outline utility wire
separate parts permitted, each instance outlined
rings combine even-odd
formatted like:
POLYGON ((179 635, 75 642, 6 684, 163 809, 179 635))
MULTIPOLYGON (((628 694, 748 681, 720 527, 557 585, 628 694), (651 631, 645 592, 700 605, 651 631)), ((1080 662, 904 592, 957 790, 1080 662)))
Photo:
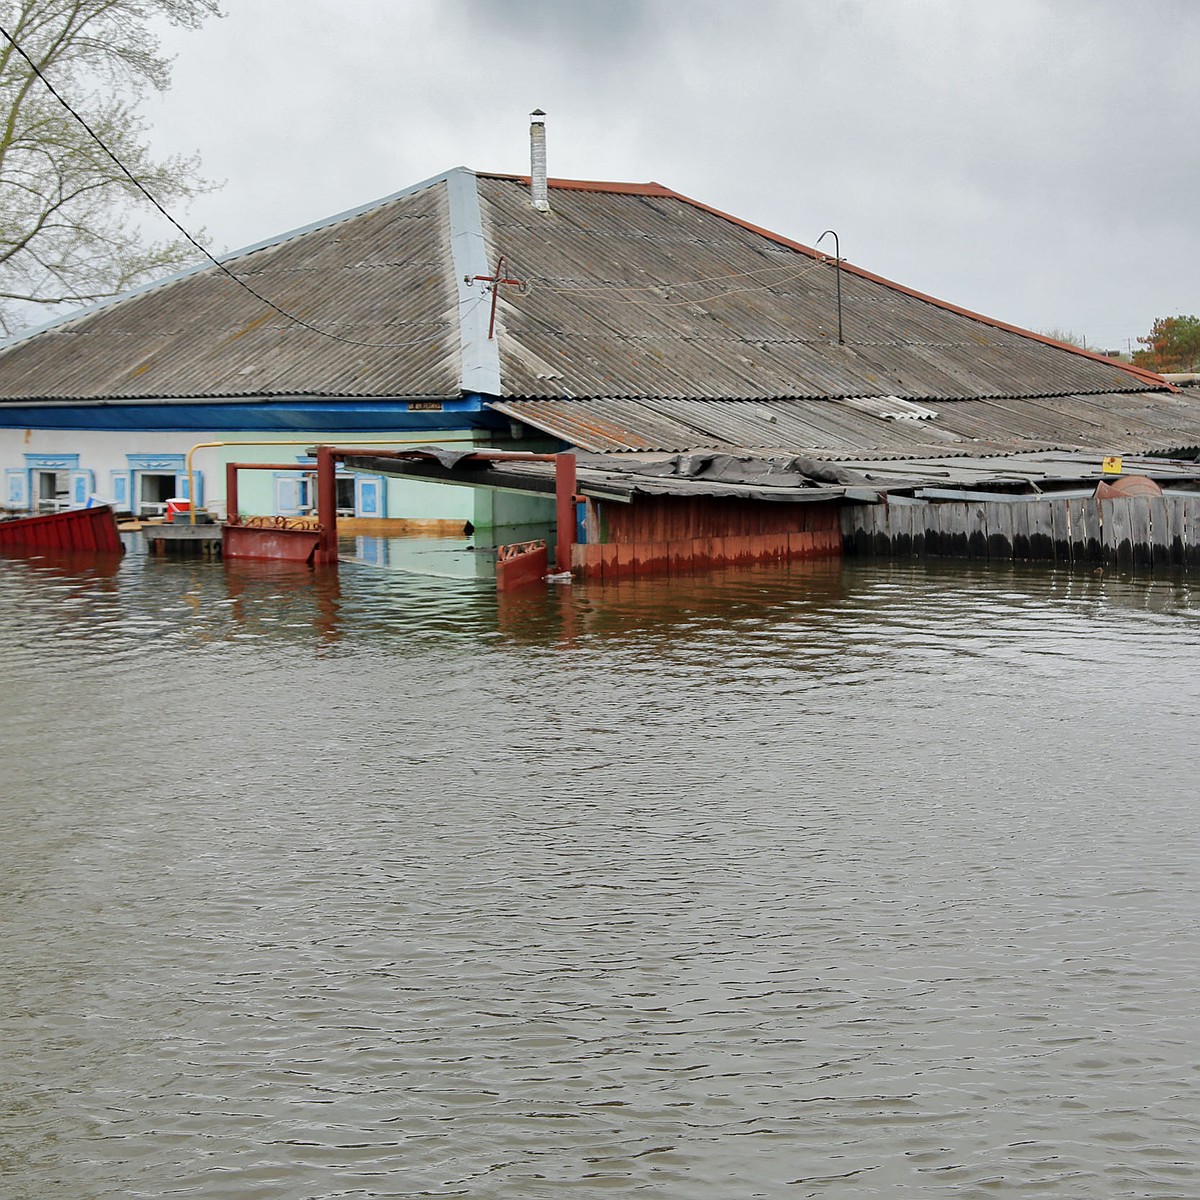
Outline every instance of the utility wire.
MULTIPOLYGON (((634 304, 649 307, 666 308, 696 305, 744 292, 770 289, 799 279, 825 266, 830 260, 822 259, 808 264, 773 282, 761 282, 738 288, 731 288, 705 296, 672 301, 668 299, 657 300, 640 298, 632 293, 651 292, 662 293, 726 279, 735 279, 762 274, 762 271, 745 272, 678 283, 631 287, 627 288, 617 284, 577 288, 563 288, 543 287, 534 280, 530 281, 530 291, 545 291, 556 295, 585 297, 598 294, 628 293, 627 297, 617 294, 613 302, 620 304, 634 304)), ((775 271, 783 268, 775 267, 763 269, 775 271)))
POLYGON ((420 345, 436 340, 441 334, 407 342, 369 342, 352 339, 328 331, 297 317, 263 295, 236 275, 185 229, 127 168, 80 114, 55 88, 9 31, 0 25, 0 33, 28 65, 35 75, 58 102, 82 127, 119 170, 165 219, 202 255, 232 281, 262 303, 289 321, 320 336, 351 345, 374 348, 397 348, 420 345))
MULTIPOLYGON (((548 287, 531 280, 531 289, 567 296, 622 293, 630 297, 616 302, 666 308, 700 304, 738 293, 760 288, 767 290, 795 280, 827 264, 829 260, 824 255, 796 272, 789 263, 754 270, 700 278, 679 283, 637 286, 627 286, 607 283, 576 288, 548 287), (773 283, 766 281, 740 288, 734 288, 698 298, 674 301, 635 298, 636 293, 655 293, 770 274, 781 271, 791 272, 773 283)), ((218 259, 187 230, 128 169, 81 115, 57 90, 9 31, 0 25, 0 32, 58 103, 71 115, 144 198, 175 228, 192 247, 229 279, 260 302, 290 322, 322 337, 345 344, 369 348, 401 348, 427 344, 441 337, 442 333, 415 340, 399 342, 370 342, 346 337, 321 328, 289 312, 247 283, 218 259)))
POLYGON ((824 255, 818 255, 816 263, 806 265, 797 273, 794 262, 782 263, 773 266, 747 271, 704 277, 672 284, 624 285, 608 282, 600 284, 574 287, 548 287, 539 282, 535 276, 530 285, 535 286, 540 290, 563 295, 581 295, 594 292, 599 293, 620 292, 630 294, 678 289, 745 278, 751 278, 781 271, 792 272, 776 283, 763 282, 759 286, 769 288, 806 274, 810 266, 824 265, 828 260, 824 255))

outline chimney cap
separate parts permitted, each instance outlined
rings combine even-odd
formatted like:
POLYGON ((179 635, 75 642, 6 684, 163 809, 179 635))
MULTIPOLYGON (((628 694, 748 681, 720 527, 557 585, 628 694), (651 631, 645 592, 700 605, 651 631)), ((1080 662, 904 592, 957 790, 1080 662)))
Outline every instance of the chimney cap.
POLYGON ((533 122, 538 124, 543 123, 546 113, 539 108, 534 110, 530 115, 533 122))

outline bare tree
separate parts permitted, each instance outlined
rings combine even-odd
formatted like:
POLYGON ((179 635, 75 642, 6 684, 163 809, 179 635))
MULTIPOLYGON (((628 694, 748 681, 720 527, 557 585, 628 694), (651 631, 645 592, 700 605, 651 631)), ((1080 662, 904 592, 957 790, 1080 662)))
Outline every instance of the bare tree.
POLYGON ((181 155, 157 161, 146 145, 146 125, 137 108, 150 89, 163 91, 170 81, 170 64, 152 30, 157 21, 193 29, 220 10, 214 0, 0 0, 0 24, 8 37, 0 37, 0 328, 9 333, 31 322, 40 307, 97 301, 186 262, 196 251, 185 240, 157 240, 145 233, 140 220, 148 210, 130 175, 166 207, 183 203, 211 186, 198 175, 198 159, 181 155), (39 71, 128 171, 127 176, 37 75, 39 71))
POLYGON ((1045 336, 1064 344, 1083 349, 1089 349, 1086 336, 1058 327, 1053 327, 1035 331, 1045 336))

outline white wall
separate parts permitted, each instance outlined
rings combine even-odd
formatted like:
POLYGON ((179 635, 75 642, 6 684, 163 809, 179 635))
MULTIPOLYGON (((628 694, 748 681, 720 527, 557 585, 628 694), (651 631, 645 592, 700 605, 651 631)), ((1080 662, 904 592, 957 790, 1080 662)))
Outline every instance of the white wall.
MULTIPOLYGON (((232 444, 194 449, 193 469, 201 475, 203 505, 221 516, 225 515, 225 464, 232 461, 292 463, 316 442, 357 447, 383 441, 385 435, 329 432, 304 436, 296 433, 260 434, 219 430, 183 432, 0 429, 0 481, 6 469, 25 469, 27 454, 79 456, 79 468, 95 473, 94 493, 98 500, 111 503, 113 472, 128 473, 127 454, 185 455, 200 443, 218 441, 232 444)), ((475 490, 392 478, 387 481, 387 516, 412 518, 471 519, 475 513, 475 490)), ((274 513, 274 479, 271 472, 245 472, 238 480, 243 511, 274 513)), ((431 431, 427 434, 400 433, 395 443, 470 444, 471 434, 464 431, 431 431)))

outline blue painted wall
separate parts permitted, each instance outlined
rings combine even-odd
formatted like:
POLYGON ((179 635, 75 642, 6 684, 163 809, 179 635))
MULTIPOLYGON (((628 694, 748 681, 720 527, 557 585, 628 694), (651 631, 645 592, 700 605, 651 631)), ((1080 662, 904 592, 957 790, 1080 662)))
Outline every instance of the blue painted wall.
POLYGON ((54 429, 169 432, 223 430, 242 432, 277 432, 294 431, 301 434, 339 431, 404 433, 438 430, 507 429, 507 419, 484 409, 482 396, 474 394, 438 402, 390 400, 270 400, 229 402, 163 401, 0 405, 0 428, 54 429))

